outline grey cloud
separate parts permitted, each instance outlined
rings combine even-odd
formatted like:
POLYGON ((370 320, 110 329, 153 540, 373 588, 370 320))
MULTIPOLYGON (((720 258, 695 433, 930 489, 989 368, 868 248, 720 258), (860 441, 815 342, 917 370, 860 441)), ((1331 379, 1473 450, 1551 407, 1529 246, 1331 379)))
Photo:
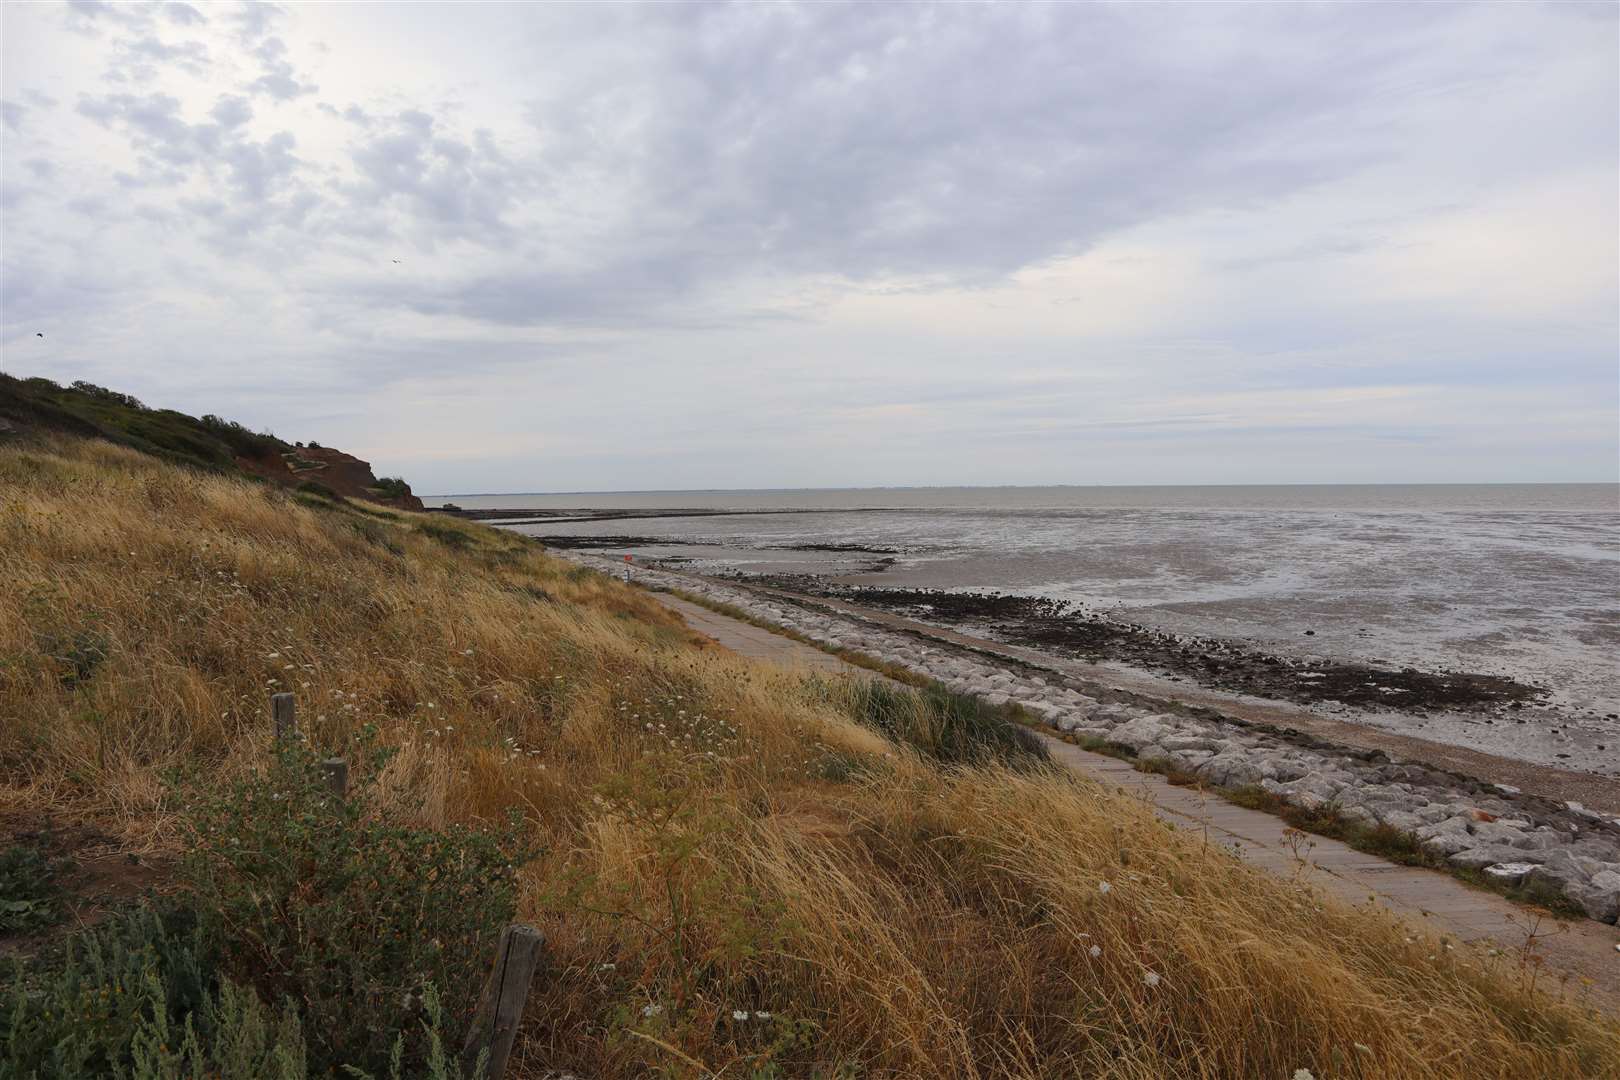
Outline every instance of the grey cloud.
POLYGON ((0 120, 8 130, 15 133, 20 131, 28 109, 20 103, 11 101, 0 101, 0 120))
POLYGON ((191 41, 176 43, 166 43, 154 36, 149 35, 123 44, 123 48, 138 61, 148 61, 147 71, 155 72, 157 65, 171 65, 199 75, 209 63, 209 52, 201 42, 191 41))
MULTIPOLYGON (((1251 205, 1344 175, 1372 161, 1376 152, 1352 137, 1322 139, 1314 132, 1370 92, 1408 53, 1374 32, 1363 36, 1324 79, 1320 57, 1267 53, 1271 38, 1209 55, 1166 51, 1162 24, 1138 12, 1099 8, 908 8, 691 7, 583 15, 584 30, 618 42, 635 60, 573 72, 530 109, 543 148, 526 165, 536 187, 559 200, 607 191, 619 201, 580 280, 606 269, 640 282, 625 298, 673 302, 701 283, 758 273, 833 273, 854 281, 922 274, 932 281, 991 281, 1039 260, 1085 250, 1105 234, 1186 208, 1251 205)), ((403 137, 395 133, 361 150, 356 163, 380 187, 393 187, 414 167, 403 137)), ((468 289, 464 314, 507 321, 519 307, 486 288, 468 289)))
POLYGON ((196 8, 189 4, 183 3, 166 3, 163 7, 163 12, 171 22, 181 25, 200 25, 207 22, 207 18, 196 8))
POLYGON ((241 126, 252 118, 253 110, 248 99, 238 96, 222 96, 209 113, 221 127, 229 129, 241 126))
POLYGON ((217 230, 223 217, 233 229, 282 223, 287 219, 265 214, 267 202, 281 198, 280 210, 299 221, 308 213, 308 190, 298 175, 302 162, 293 154, 294 135, 281 131, 260 142, 246 137, 241 130, 253 111, 245 99, 229 95, 219 98, 211 112, 214 123, 190 124, 182 117, 179 101, 164 94, 145 95, 118 94, 80 100, 79 112, 103 125, 125 131, 137 149, 154 159, 156 164, 139 175, 120 173, 119 182, 132 187, 179 183, 189 175, 219 176, 233 189, 239 213, 223 215, 217 210, 203 219, 217 230))
POLYGON ((259 44, 253 51, 262 63, 263 74, 249 85, 253 92, 261 92, 279 100, 288 100, 307 94, 313 93, 319 88, 313 84, 301 81, 294 66, 287 58, 287 49, 281 38, 271 37, 259 44))
POLYGON ((475 133, 470 141, 440 129, 433 117, 417 109, 397 113, 385 130, 371 124, 367 135, 352 145, 349 155, 361 181, 349 193, 358 205, 397 205, 413 221, 437 229, 452 229, 463 236, 469 232, 493 243, 511 232, 503 216, 530 184, 523 169, 504 155, 487 132, 475 133))

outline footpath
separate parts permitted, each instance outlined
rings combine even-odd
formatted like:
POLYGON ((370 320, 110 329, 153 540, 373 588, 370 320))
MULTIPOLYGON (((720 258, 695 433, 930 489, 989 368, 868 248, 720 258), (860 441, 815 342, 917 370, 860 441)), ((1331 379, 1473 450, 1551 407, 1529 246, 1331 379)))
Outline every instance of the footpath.
MULTIPOLYGON (((1240 807, 1194 789, 1172 786, 1159 774, 1139 772, 1128 763, 1043 734, 1053 758, 1088 779, 1122 788, 1151 805, 1156 814, 1182 828, 1200 831, 1242 859, 1285 879, 1300 879, 1350 904, 1375 903, 1428 932, 1501 953, 1498 963, 1540 963, 1549 983, 1568 977, 1567 993, 1583 994, 1613 1010, 1620 1007, 1620 934, 1615 927, 1584 920, 1558 921, 1434 871, 1392 863, 1328 838, 1300 834, 1274 815, 1240 807)), ((691 628, 729 650, 760 661, 837 675, 880 677, 822 650, 663 592, 649 595, 681 614, 691 628)))

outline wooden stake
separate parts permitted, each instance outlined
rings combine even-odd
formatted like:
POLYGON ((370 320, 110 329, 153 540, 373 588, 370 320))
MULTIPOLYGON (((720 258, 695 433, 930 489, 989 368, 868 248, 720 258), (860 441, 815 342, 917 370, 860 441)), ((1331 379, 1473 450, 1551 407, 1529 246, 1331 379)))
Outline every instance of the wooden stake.
POLYGON ((274 724, 275 738, 278 743, 296 736, 296 728, 294 695, 288 691, 271 695, 271 704, 274 724))
POLYGON ((529 990, 538 966, 544 939, 539 931, 527 925, 513 924, 502 931, 491 972, 485 985, 461 1054, 463 1074, 472 1077, 481 1053, 488 1052, 482 1077, 486 1080, 502 1080, 529 990))
POLYGON ((328 786, 334 795, 341 799, 346 795, 348 779, 348 766, 345 758, 333 757, 322 762, 321 766, 328 786))

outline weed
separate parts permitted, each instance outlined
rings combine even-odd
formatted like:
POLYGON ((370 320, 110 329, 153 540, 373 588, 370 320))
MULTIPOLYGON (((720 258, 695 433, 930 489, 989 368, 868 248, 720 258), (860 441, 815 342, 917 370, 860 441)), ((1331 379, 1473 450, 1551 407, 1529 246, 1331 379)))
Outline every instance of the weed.
POLYGON ((62 890, 57 880, 57 864, 40 845, 16 844, 0 852, 0 933, 28 931, 51 925, 62 917, 59 901, 62 890))
POLYGON ((219 794, 199 794, 193 804, 194 848, 185 862, 187 880, 206 925, 217 935, 226 969, 274 1001, 285 996, 295 1001, 310 1033, 310 1060, 318 1070, 341 1064, 383 1070, 400 1039, 409 1062, 425 1058, 415 1015, 427 985, 439 987, 449 1019, 460 1025, 471 1010, 494 940, 513 914, 516 871, 532 854, 512 821, 504 830, 413 828, 386 820, 367 803, 387 753, 369 750, 360 741, 356 796, 340 800, 327 791, 316 753, 299 744, 283 747, 267 773, 237 783, 219 794))

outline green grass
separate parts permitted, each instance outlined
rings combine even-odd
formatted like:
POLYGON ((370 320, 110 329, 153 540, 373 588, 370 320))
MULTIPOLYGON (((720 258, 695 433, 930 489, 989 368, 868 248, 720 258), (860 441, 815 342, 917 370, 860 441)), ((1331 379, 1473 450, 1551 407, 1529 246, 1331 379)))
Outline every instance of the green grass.
POLYGON ((216 472, 237 473, 236 457, 261 457, 290 449, 291 445, 269 433, 259 433, 209 414, 198 418, 174 410, 151 409, 132 396, 82 381, 64 387, 44 378, 18 379, 0 372, 0 419, 11 420, 22 426, 103 438, 171 461, 216 472))

